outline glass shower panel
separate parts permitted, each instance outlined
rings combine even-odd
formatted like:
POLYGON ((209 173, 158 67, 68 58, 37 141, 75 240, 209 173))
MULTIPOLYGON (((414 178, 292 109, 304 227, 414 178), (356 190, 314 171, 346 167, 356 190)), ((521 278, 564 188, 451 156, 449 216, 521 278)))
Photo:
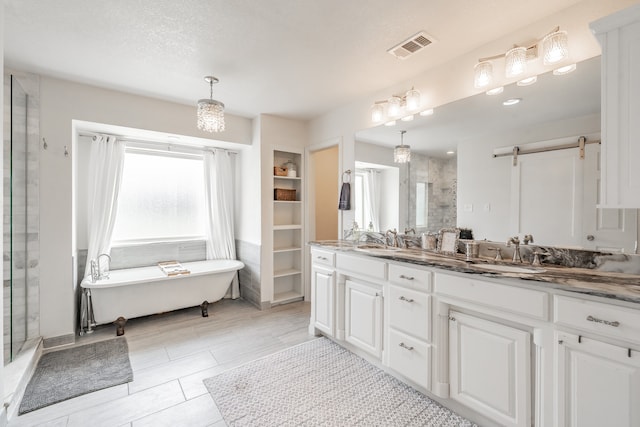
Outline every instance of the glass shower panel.
POLYGON ((9 187, 7 192, 7 179, 5 175, 5 255, 7 251, 7 237, 9 245, 8 251, 10 268, 5 268, 5 288, 7 284, 7 271, 9 275, 9 319, 6 319, 5 309, 5 331, 9 324, 10 341, 5 339, 5 343, 9 342, 9 349, 5 348, 5 363, 10 362, 19 352, 27 338, 27 162, 27 107, 28 97, 25 91, 15 78, 11 76, 11 110, 9 153, 5 150, 5 164, 8 153, 9 167, 9 187), (9 196, 9 203, 8 210, 6 205, 7 195, 9 196), (9 217, 7 225, 6 217, 8 212, 9 217))

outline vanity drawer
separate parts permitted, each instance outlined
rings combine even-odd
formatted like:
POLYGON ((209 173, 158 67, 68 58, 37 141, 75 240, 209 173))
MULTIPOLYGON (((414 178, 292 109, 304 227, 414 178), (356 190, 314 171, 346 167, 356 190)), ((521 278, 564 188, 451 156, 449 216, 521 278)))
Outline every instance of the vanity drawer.
POLYGON ((394 329, 390 329, 389 337, 389 367, 400 374, 426 389, 430 389, 431 345, 416 339, 394 329))
POLYGON ((604 336, 640 343, 640 310, 580 299, 556 295, 554 299, 554 324, 561 325, 604 336))
POLYGON ((387 264, 383 261, 374 258, 362 256, 356 256, 339 253, 336 258, 336 265, 338 269, 377 279, 384 280, 386 279, 387 264))
POLYGON ((473 275, 458 276, 436 273, 434 282, 435 293, 452 297, 519 315, 523 315, 542 320, 547 320, 549 316, 549 293, 519 287, 515 285, 503 284, 472 278, 473 275))
POLYGON ((311 258, 312 264, 317 264, 331 267, 335 267, 335 254, 334 252, 318 249, 313 248, 311 251, 311 258))
POLYGON ((399 285, 411 287, 426 292, 431 292, 431 272, 414 268, 407 266, 395 264, 389 264, 389 282, 399 285))
POLYGON ((406 288, 393 285, 389 285, 389 322, 390 326, 423 340, 430 341, 431 296, 424 293, 406 288))

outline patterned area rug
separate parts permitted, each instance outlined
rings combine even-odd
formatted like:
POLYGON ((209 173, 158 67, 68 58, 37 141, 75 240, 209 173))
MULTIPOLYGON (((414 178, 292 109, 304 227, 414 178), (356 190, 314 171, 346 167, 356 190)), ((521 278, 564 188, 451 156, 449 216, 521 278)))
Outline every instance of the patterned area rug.
POLYGON ((471 422, 452 412, 342 347, 325 338, 320 338, 288 349, 204 380, 206 386, 229 426, 452 426, 475 426, 471 422))
POLYGON ((39 360, 35 371, 27 386, 19 408, 19 415, 47 406, 91 392, 132 381, 133 375, 128 354, 128 346, 125 338, 117 338, 56 351, 44 354, 39 360))

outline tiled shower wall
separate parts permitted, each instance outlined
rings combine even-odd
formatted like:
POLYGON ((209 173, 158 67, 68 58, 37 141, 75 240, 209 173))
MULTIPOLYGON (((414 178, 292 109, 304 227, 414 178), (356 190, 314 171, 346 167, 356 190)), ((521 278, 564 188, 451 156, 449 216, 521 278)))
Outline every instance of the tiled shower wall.
POLYGON ((457 221, 457 160, 453 158, 442 158, 430 157, 417 153, 412 153, 412 158, 408 168, 408 178, 406 170, 401 170, 401 191, 408 186, 409 199, 408 220, 409 228, 415 228, 416 196, 416 182, 425 182, 428 186, 428 208, 427 227, 416 229, 416 233, 425 232, 436 232, 443 228, 455 228, 457 221))
POLYGON ((16 219, 24 221, 26 216, 26 236, 24 231, 13 237, 18 241, 26 241, 26 245, 16 245, 14 253, 14 264, 13 269, 14 281, 26 280, 26 286, 16 286, 13 295, 13 306, 10 311, 10 276, 12 267, 10 263, 10 186, 11 181, 10 166, 11 157, 10 146, 11 128, 10 124, 11 112, 10 108, 11 98, 11 70, 4 73, 4 95, 3 176, 4 195, 3 200, 3 263, 4 267, 3 288, 5 360, 8 361, 7 346, 10 342, 10 328, 13 323, 14 335, 23 336, 27 339, 39 336, 39 148, 39 78, 35 75, 19 72, 13 72, 18 82, 28 95, 27 106, 26 146, 14 146, 14 166, 17 178, 13 185, 26 186, 26 206, 23 198, 14 208, 16 219))

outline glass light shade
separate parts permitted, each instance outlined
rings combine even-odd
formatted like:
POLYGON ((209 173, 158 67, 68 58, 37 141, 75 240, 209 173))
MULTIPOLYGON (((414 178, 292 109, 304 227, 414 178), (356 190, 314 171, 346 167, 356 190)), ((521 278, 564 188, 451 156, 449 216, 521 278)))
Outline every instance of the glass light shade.
POLYGON ((413 88, 406 92, 405 96, 406 102, 406 109, 409 111, 414 111, 420 108, 421 93, 413 88))
POLYGON ((479 63, 474 66, 474 88, 482 88, 488 86, 492 82, 493 78, 493 72, 492 65, 489 61, 485 61, 479 63))
POLYGON ((419 113, 421 117, 422 116, 429 116, 434 114, 434 109, 432 108, 430 109, 424 110, 419 113))
POLYGON ((410 162, 411 156, 410 146, 401 144, 401 145, 396 146, 394 150, 394 162, 397 163, 405 163, 410 162))
POLYGON ((393 96, 388 99, 387 104, 388 104, 387 108, 387 112, 388 116, 393 117, 397 116, 400 114, 401 108, 401 102, 402 102, 401 98, 400 98, 396 96, 393 96))
POLYGON ((558 31, 545 36, 542 42, 543 59, 544 65, 554 64, 560 62, 568 57, 568 40, 566 31, 558 31))
POLYGON ((225 130, 224 109, 224 103, 210 99, 201 99, 198 101, 197 114, 197 125, 198 129, 208 132, 221 132, 225 130))
POLYGON ((486 91, 486 94, 491 96, 501 94, 499 93, 503 93, 505 87, 501 86, 486 91))
POLYGON ((414 116, 412 115, 408 115, 403 117, 402 116, 401 121, 406 122, 412 121, 414 118, 414 116))
POLYGON ((505 57, 505 74, 507 78, 511 78, 523 74, 526 70, 526 47, 516 47, 506 52, 505 57))
POLYGON ((396 125, 396 121, 394 120, 390 120, 392 121, 389 121, 383 124, 386 125, 384 126, 391 127, 396 125))
POLYGON ((371 118, 372 122, 377 123, 381 122, 383 120, 384 112, 384 108, 382 104, 374 104, 371 109, 371 118))

